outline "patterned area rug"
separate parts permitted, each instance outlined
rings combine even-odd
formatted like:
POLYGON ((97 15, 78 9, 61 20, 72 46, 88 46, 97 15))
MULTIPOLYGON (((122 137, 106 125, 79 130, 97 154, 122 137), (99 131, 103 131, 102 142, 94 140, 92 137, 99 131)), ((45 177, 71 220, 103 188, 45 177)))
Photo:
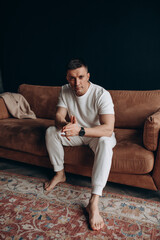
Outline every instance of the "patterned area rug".
POLYGON ((0 239, 11 240, 22 240, 26 239, 37 240, 58 239, 63 240, 68 240, 72 239, 77 240, 85 239, 83 240, 119 239, 117 240, 125 239, 130 240, 134 239, 156 240, 160 239, 160 203, 111 193, 104 192, 103 197, 100 198, 100 210, 105 222, 105 227, 100 231, 93 231, 89 228, 87 215, 84 209, 88 202, 90 195, 90 188, 75 186, 65 183, 61 183, 50 192, 43 191, 43 186, 44 180, 30 177, 16 175, 11 173, 0 172, 0 239))

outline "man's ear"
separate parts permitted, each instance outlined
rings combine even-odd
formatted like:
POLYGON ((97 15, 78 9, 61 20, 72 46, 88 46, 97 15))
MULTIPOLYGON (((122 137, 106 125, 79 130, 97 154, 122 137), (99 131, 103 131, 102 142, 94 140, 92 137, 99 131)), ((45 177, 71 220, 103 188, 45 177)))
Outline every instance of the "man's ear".
POLYGON ((88 80, 89 82, 90 77, 90 73, 89 72, 87 74, 88 80))
POLYGON ((68 82, 68 75, 66 75, 66 79, 68 82))

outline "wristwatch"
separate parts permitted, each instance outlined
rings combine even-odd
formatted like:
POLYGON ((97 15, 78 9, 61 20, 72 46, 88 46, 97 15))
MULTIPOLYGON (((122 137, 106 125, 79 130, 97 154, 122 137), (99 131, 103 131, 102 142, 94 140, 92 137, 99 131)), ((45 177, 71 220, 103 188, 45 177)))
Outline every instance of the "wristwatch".
POLYGON ((79 136, 84 136, 85 134, 85 132, 84 127, 81 127, 81 130, 79 132, 79 136))

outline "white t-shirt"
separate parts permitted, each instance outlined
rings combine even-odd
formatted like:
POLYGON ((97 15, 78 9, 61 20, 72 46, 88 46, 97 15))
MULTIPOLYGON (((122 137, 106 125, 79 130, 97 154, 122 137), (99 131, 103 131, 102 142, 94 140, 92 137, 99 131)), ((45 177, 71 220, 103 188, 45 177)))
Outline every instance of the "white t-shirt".
POLYGON ((110 93, 102 87, 97 85, 90 82, 90 85, 87 91, 84 95, 80 96, 76 96, 76 95, 72 89, 69 84, 64 85, 61 90, 58 103, 57 106, 59 107, 63 107, 67 109, 69 117, 72 115, 75 116, 78 122, 79 126, 88 127, 93 127, 99 125, 100 125, 99 119, 99 115, 104 114, 114 114, 114 106, 110 93))

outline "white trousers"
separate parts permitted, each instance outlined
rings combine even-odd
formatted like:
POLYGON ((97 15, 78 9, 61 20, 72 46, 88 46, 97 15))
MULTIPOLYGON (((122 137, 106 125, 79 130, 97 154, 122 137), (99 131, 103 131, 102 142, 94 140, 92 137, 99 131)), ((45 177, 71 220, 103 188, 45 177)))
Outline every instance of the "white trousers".
POLYGON ((63 146, 74 146, 87 145, 91 148, 95 155, 93 167, 92 172, 92 194, 102 195, 103 188, 104 188, 108 179, 112 161, 112 157, 113 153, 112 149, 116 144, 115 134, 113 133, 111 137, 104 137, 96 138, 84 137, 76 136, 70 137, 70 141, 66 138, 61 136, 61 131, 57 130, 56 127, 52 126, 47 129, 46 134, 46 145, 51 163, 52 163, 55 172, 60 171, 64 168, 64 151, 63 146))

